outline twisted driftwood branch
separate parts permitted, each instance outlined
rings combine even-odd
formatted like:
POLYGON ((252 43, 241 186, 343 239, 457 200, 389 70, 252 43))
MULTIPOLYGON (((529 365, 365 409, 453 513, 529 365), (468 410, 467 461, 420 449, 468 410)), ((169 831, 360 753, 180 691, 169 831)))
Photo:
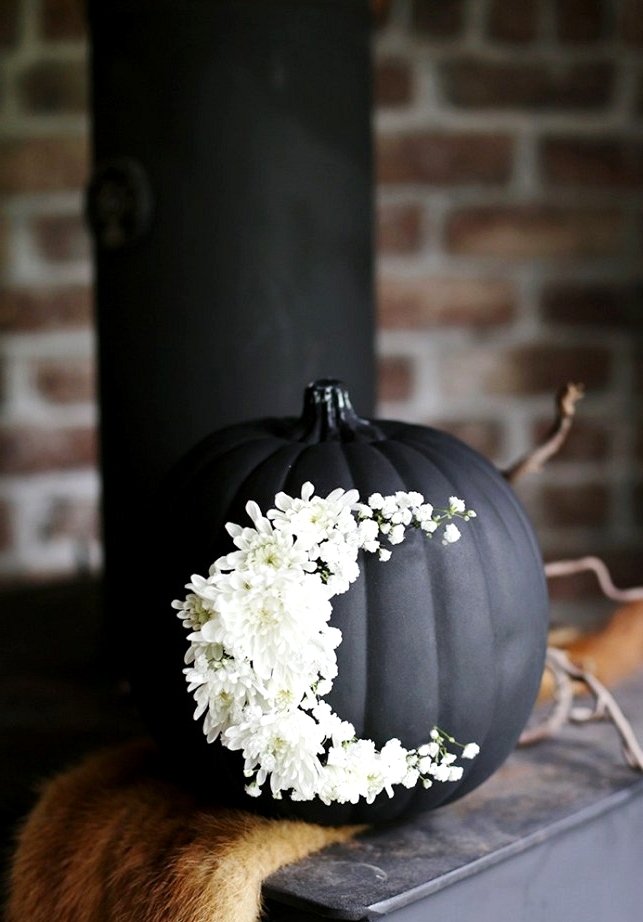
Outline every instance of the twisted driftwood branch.
MULTIPOLYGON (((625 759, 632 769, 643 772, 643 752, 629 723, 613 696, 597 678, 585 669, 574 664, 563 650, 548 646, 545 665, 554 677, 554 706, 547 718, 537 725, 524 731, 519 740, 519 746, 531 745, 556 734, 568 723, 583 723, 594 720, 610 720, 615 727, 620 737, 625 759), (594 707, 575 707, 575 683, 581 682, 594 698, 594 707)), ((571 428, 577 403, 584 395, 584 386, 578 383, 569 383, 560 389, 556 397, 556 417, 540 444, 502 473, 506 480, 512 484, 525 474, 540 470, 544 465, 563 445, 571 428)), ((545 565, 545 576, 550 577, 566 576, 590 570, 595 573, 602 591, 608 598, 618 601, 631 601, 643 599, 643 586, 620 591, 614 584, 606 565, 597 557, 588 556, 577 560, 564 560, 551 562, 545 565)))
POLYGON ((556 561, 545 564, 545 573, 547 577, 567 576, 586 571, 593 571, 597 577, 601 589, 606 597, 618 601, 634 601, 643 599, 643 586, 623 590, 616 587, 613 582, 606 564, 596 556, 588 556, 574 560, 564 560, 556 561))
POLYGON ((528 454, 501 473, 509 483, 514 483, 517 479, 525 474, 540 470, 543 466, 563 445, 571 428, 577 402, 584 396, 584 386, 579 383, 569 383, 560 389, 556 397, 556 418, 540 444, 528 454))
POLYGON ((553 674, 556 686, 554 707, 548 717, 535 727, 524 731, 518 741, 521 746, 531 745, 556 735, 566 723, 584 723, 594 720, 610 720, 619 734, 625 760, 632 769, 643 772, 643 750, 639 744, 630 723, 624 715, 615 699, 602 683, 590 673, 572 663, 564 652, 550 647, 547 651, 545 665, 553 674), (582 682, 594 698, 594 707, 574 707, 575 695, 574 682, 582 682))

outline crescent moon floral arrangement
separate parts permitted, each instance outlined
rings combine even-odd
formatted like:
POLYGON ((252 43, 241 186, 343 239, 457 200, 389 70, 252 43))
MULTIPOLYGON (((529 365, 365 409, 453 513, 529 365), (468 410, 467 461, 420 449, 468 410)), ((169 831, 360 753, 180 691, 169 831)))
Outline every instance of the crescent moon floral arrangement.
POLYGON ((438 511, 418 492, 399 492, 385 497, 376 492, 361 504, 357 490, 334 489, 326 498, 315 495, 313 484, 306 482, 297 498, 278 492, 274 507, 264 515, 254 500, 245 506, 254 527, 229 523, 225 526, 237 549, 213 562, 207 577, 192 575, 185 600, 172 603, 189 634, 184 673, 197 705, 193 718, 202 719, 208 743, 220 738, 223 747, 243 752, 247 794, 258 797, 268 778, 272 797, 306 801, 318 797, 324 804, 370 802, 384 790, 391 798, 394 784, 408 787, 460 780, 463 773, 448 745, 457 747, 465 760, 473 758, 480 752, 477 743, 460 744, 446 732, 433 726, 424 745, 408 751, 393 737, 378 750, 373 741, 357 737, 354 726, 337 715, 325 700, 337 673, 336 649, 342 641, 341 631, 329 624, 334 596, 346 592, 359 575, 358 552, 376 554, 383 563, 391 558, 391 547, 403 541, 408 528, 419 529, 429 539, 440 534, 443 546, 461 538, 454 517, 468 522, 477 514, 456 497, 450 497, 448 508, 438 511))

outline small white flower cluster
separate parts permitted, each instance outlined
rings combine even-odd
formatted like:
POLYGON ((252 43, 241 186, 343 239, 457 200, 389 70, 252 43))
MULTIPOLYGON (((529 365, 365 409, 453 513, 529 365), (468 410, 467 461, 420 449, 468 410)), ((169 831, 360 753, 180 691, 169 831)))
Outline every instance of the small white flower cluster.
POLYGON ((203 718, 208 743, 220 737, 224 747, 243 752, 248 793, 257 797, 268 778, 272 796, 279 799, 285 792, 294 800, 320 799, 325 803, 371 801, 384 790, 392 797, 394 785, 414 786, 420 780, 426 788, 436 781, 457 781, 463 773, 447 743, 461 747, 463 758, 473 758, 478 752, 477 744, 462 746, 438 728, 432 729, 430 743, 407 751, 396 738, 390 740, 378 751, 373 741, 357 738, 354 726, 336 715, 325 700, 337 673, 336 649, 341 641, 341 631, 329 625, 332 597, 346 591, 359 575, 358 552, 377 553, 381 561, 390 558, 390 549, 382 546, 382 540, 393 546, 403 541, 407 527, 419 528, 429 538, 441 528, 443 545, 457 541, 461 534, 450 518, 468 520, 476 515, 458 497, 450 497, 448 509, 436 511, 419 493, 374 494, 363 505, 356 490, 336 489, 324 498, 314 495, 313 484, 305 483, 297 499, 280 492, 275 498, 275 507, 264 516, 255 501, 245 507, 254 527, 226 526, 237 549, 213 563, 207 578, 193 574, 185 601, 172 602, 189 633, 185 675, 196 702, 195 719, 203 718))
MULTIPOLYGON (((366 551, 377 552, 380 560, 389 560, 391 555, 390 549, 380 547, 379 534, 384 535, 391 545, 400 544, 404 539, 406 528, 410 526, 420 529, 427 537, 431 537, 446 520, 458 516, 467 522, 477 514, 472 510, 467 510, 463 501, 455 496, 449 497, 449 508, 436 513, 431 503, 425 503, 422 494, 415 492, 400 492, 385 497, 378 493, 371 495, 367 505, 358 504, 356 510, 364 533, 368 532, 369 538, 362 546, 366 551)), ((451 522, 444 527, 442 539, 444 545, 456 542, 461 536, 460 529, 451 522)))

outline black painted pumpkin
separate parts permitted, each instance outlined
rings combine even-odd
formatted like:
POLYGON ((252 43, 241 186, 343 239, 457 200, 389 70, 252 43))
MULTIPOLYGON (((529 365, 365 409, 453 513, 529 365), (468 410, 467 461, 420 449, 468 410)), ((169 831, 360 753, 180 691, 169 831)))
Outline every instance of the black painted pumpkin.
POLYGON ((131 668, 132 683, 147 721, 181 775, 214 801, 326 823, 379 822, 411 815, 463 796, 496 770, 514 746, 534 703, 543 669, 549 604, 541 557, 531 525, 510 486, 488 461, 456 438, 431 428, 388 421, 374 423, 357 418, 344 389, 335 381, 319 381, 307 388, 302 419, 266 419, 225 428, 202 441, 177 466, 156 498, 142 543, 150 550, 145 589, 147 616, 139 631, 143 643, 131 668), (463 742, 476 741, 482 749, 478 757, 465 765, 462 781, 397 791, 391 800, 384 793, 371 805, 275 802, 266 794, 257 801, 245 796, 241 757, 205 740, 181 671, 187 636, 169 603, 185 597, 185 585, 193 573, 206 574, 212 561, 233 549, 224 523, 249 524, 243 507, 253 498, 265 512, 281 489, 294 496, 308 479, 322 497, 336 487, 357 488, 364 500, 373 492, 419 491, 438 508, 456 494, 478 513, 457 544, 444 547, 413 532, 384 564, 369 554, 360 562, 361 574, 348 593, 334 598, 332 621, 344 634, 337 652, 339 673, 328 699, 339 715, 353 723, 359 736, 373 739, 378 746, 395 736, 409 749, 424 743, 431 726, 438 725, 463 742))

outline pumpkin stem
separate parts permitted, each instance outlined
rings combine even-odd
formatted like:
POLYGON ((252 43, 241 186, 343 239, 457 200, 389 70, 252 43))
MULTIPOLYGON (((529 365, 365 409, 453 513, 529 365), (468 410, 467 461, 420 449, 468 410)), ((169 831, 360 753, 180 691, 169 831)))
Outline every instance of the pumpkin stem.
POLYGON ((357 439, 371 441, 381 440, 385 438, 382 432, 369 421, 361 419, 355 412, 346 388, 340 381, 333 379, 318 379, 307 386, 305 390, 302 416, 294 426, 292 437, 302 442, 313 442, 334 441, 349 442, 357 439))

